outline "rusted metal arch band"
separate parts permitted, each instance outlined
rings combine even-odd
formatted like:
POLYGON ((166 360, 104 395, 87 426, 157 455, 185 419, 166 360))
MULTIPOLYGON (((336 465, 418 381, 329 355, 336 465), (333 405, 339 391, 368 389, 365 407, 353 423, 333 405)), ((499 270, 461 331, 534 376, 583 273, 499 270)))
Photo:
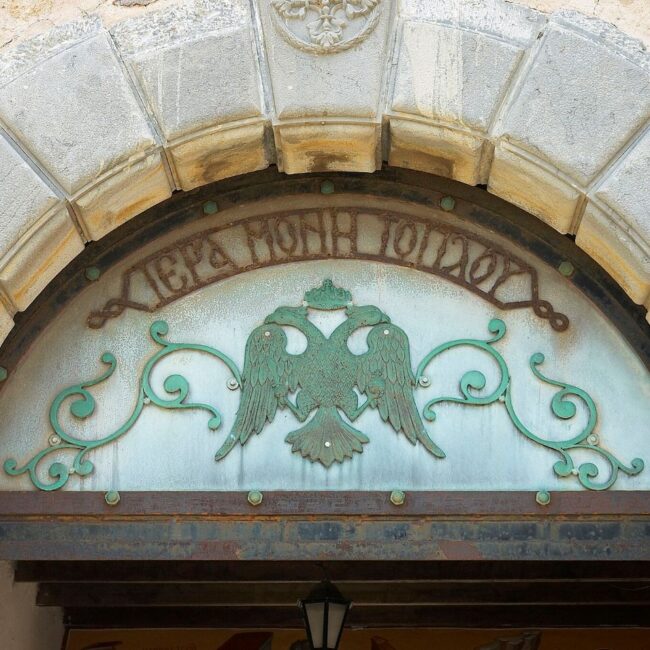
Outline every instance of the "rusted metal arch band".
POLYGON ((438 209, 441 196, 452 196, 455 200, 454 214, 461 224, 476 224, 507 238, 552 266, 557 267, 568 260, 576 270, 569 280, 592 301, 612 322, 632 346, 645 364, 650 369, 650 337, 643 309, 633 303, 611 277, 567 237, 561 235, 534 217, 480 189, 426 174, 393 168, 387 168, 371 175, 338 173, 285 176, 272 169, 216 183, 190 192, 177 194, 167 201, 147 211, 97 242, 89 244, 84 252, 71 263, 25 312, 16 315, 16 326, 0 350, 0 364, 11 372, 32 342, 61 308, 88 285, 84 270, 90 267, 106 270, 142 244, 194 219, 204 203, 216 200, 221 209, 258 200, 319 192, 323 179, 334 180, 336 193, 370 194, 392 200, 405 200, 438 209))

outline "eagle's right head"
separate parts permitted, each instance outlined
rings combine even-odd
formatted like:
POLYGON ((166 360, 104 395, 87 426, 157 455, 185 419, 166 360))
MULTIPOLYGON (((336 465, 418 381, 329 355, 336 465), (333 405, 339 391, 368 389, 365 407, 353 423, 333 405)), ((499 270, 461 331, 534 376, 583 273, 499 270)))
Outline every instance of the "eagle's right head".
POLYGON ((382 323, 390 323, 390 318, 377 307, 369 305, 363 306, 349 305, 346 309, 346 315, 359 326, 370 326, 382 323))
POLYGON ((301 307, 294 307, 282 306, 279 307, 265 319, 265 323, 271 323, 289 326, 304 322, 307 318, 307 308, 303 306, 301 307))

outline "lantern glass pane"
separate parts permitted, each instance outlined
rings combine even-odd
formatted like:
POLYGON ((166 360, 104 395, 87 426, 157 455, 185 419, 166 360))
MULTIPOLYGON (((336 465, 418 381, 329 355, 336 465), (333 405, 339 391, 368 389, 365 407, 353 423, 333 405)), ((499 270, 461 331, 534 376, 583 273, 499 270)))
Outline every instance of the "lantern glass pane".
POLYGON ((327 649, 334 649, 343 626, 345 616, 348 608, 347 604, 333 603, 329 602, 328 619, 327 642, 327 649))
POLYGON ((323 647, 323 635, 324 619, 325 603, 321 602, 316 602, 314 603, 305 603, 304 606, 312 642, 314 648, 318 649, 323 647))

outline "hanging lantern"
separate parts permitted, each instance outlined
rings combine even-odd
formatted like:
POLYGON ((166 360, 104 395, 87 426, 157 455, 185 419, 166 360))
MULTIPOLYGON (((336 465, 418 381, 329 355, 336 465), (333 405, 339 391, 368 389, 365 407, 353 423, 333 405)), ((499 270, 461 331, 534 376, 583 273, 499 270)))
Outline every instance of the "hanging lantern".
POLYGON ((330 581, 325 580, 312 590, 306 599, 299 601, 303 616, 310 645, 313 650, 337 650, 347 615, 351 605, 351 601, 347 600, 330 581))

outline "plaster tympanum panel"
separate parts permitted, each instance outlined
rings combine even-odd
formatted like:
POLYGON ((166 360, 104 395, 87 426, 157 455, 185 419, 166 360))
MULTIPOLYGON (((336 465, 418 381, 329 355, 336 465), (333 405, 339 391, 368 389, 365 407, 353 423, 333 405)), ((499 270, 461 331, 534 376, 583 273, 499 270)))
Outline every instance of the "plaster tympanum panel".
POLYGON ((0 490, 32 489, 29 472, 19 472, 34 457, 36 485, 74 490, 568 490, 609 487, 622 490, 649 489, 650 475, 640 459, 650 459, 650 385, 645 367, 609 321, 557 271, 497 235, 460 222, 451 214, 404 203, 389 206, 375 198, 349 196, 292 198, 291 207, 270 201, 208 215, 142 246, 74 298, 36 341, 0 393, 0 454, 8 471, 0 473, 0 490), (80 441, 101 440, 115 433, 114 439, 95 448, 80 441), (55 461, 75 470, 70 476, 55 461))

